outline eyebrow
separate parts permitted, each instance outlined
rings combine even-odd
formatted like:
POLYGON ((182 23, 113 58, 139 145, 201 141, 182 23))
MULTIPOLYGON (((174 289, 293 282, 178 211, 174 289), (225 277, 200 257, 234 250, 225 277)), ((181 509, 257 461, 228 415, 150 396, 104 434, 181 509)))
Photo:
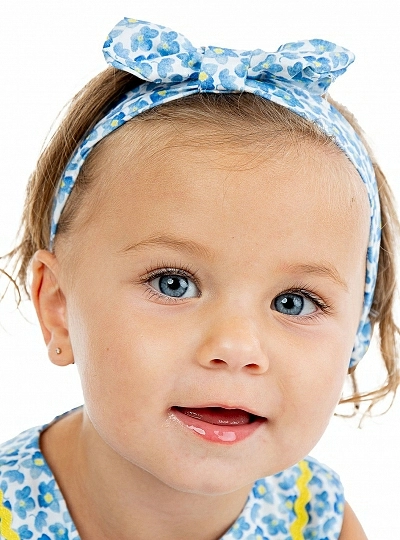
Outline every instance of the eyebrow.
POLYGON ((213 252, 206 247, 191 240, 183 238, 178 238, 171 235, 160 235, 158 236, 153 236, 136 243, 128 245, 119 252, 122 253, 126 253, 132 251, 136 251, 155 246, 167 247, 176 251, 185 252, 190 255, 194 255, 210 259, 213 257, 213 252))
MULTIPOLYGON (((181 252, 185 252, 191 255, 195 255, 209 259, 213 259, 213 252, 206 247, 189 239, 179 238, 172 235, 160 235, 147 238, 137 243, 129 244, 118 252, 121 253, 127 253, 133 251, 137 251, 155 246, 160 246, 169 248, 181 252)), ((284 264, 278 270, 288 273, 297 273, 317 275, 329 279, 347 291, 349 290, 346 282, 340 275, 336 268, 330 263, 325 262, 320 264, 312 264, 308 263, 298 264, 284 264)))
POLYGON ((287 264, 281 267, 282 271, 297 273, 310 274, 324 277, 329 279, 340 286, 345 290, 348 291, 348 287, 346 282, 340 275, 336 268, 329 263, 324 263, 318 264, 287 264))

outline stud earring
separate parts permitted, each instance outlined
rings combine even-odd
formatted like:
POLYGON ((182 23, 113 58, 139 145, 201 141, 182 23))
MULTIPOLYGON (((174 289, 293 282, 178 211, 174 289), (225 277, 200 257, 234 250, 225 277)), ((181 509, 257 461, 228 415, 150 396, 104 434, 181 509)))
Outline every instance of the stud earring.
POLYGON ((57 355, 61 354, 62 351, 61 348, 57 347, 55 350, 55 351, 57 355))

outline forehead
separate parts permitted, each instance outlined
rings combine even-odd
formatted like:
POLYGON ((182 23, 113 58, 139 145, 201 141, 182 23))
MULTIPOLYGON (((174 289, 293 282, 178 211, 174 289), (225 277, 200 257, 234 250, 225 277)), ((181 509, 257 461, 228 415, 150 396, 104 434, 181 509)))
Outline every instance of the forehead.
MULTIPOLYGON (((240 127, 247 122, 242 118, 233 129, 231 123, 228 132, 223 125, 217 128, 214 122, 211 130, 208 123, 154 121, 140 121, 140 117, 129 122, 100 143, 89 159, 88 176, 94 179, 93 187, 99 194, 103 192, 105 203, 113 180, 117 183, 125 177, 128 183, 130 176, 139 188, 141 178, 152 171, 162 173, 158 180, 147 184, 148 189, 158 188, 170 179, 167 169, 173 174, 189 171, 192 166, 206 166, 221 171, 226 171, 228 181, 229 173, 237 171, 248 172, 247 181, 251 182, 254 170, 264 166, 271 174, 265 175, 265 188, 274 183, 279 183, 281 189, 299 187, 303 184, 314 191, 321 191, 327 205, 336 197, 343 201, 343 211, 347 211, 349 199, 354 213, 354 207, 369 208, 366 188, 356 170, 344 153, 332 142, 325 144, 294 133, 286 133, 280 130, 275 133, 269 131, 265 137, 261 129, 243 132, 240 127), (126 168, 130 171, 126 177, 126 168)), ((177 187, 176 177, 173 184, 177 187)))
POLYGON ((89 193, 89 204, 83 206, 83 217, 88 224, 109 225, 111 236, 126 235, 134 222, 134 234, 145 233, 146 226, 155 229, 191 228, 208 243, 210 237, 226 234, 254 242, 258 239, 268 242, 297 237, 304 248, 309 237, 309 245, 325 246, 328 254, 330 241, 326 241, 336 235, 338 252, 348 252, 349 242, 365 255, 369 229, 369 205, 365 187, 357 172, 344 154, 333 145, 322 145, 305 139, 297 140, 283 135, 250 141, 241 139, 240 132, 218 137, 218 130, 211 135, 205 127, 182 123, 136 122, 132 121, 109 137, 96 149, 87 172, 93 183, 89 193))

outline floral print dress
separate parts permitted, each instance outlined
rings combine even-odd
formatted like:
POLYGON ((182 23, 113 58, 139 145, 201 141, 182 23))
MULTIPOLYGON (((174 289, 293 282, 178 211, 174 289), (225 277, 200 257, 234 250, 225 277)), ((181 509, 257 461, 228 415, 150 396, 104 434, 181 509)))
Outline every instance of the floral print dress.
MULTIPOLYGON (((338 540, 342 526, 344 506, 343 488, 337 474, 311 457, 307 457, 296 465, 274 476, 263 478, 255 482, 242 512, 236 521, 220 540, 338 540)), ((27 430, 8 442, 0 445, 0 540, 80 540, 79 534, 71 518, 66 503, 54 477, 39 447, 39 436, 48 425, 27 430)))

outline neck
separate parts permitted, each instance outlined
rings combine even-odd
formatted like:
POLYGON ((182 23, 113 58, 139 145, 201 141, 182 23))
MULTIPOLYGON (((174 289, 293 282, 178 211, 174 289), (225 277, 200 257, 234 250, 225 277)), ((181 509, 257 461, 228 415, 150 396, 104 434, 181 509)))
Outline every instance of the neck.
POLYGON ((144 540, 153 537, 165 540, 218 540, 234 522, 245 504, 251 486, 246 486, 238 491, 222 495, 201 495, 179 491, 165 484, 146 471, 127 461, 113 451, 99 436, 85 413, 80 411, 64 418, 51 426, 42 434, 41 443, 42 451, 59 485, 82 540, 104 540, 117 537, 121 540, 144 540))

